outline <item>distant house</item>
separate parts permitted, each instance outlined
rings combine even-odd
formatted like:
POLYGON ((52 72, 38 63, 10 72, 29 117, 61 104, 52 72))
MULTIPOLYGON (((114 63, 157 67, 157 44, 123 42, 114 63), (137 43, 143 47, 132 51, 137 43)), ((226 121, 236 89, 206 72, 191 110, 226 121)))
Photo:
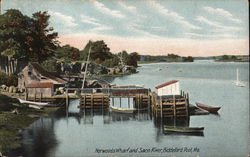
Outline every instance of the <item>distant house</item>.
POLYGON ((179 81, 177 80, 174 80, 167 82, 159 85, 155 87, 157 91, 157 93, 159 96, 174 95, 178 95, 182 94, 180 92, 180 88, 179 81))
POLYGON ((37 63, 29 63, 18 75, 18 87, 21 88, 26 88, 30 97, 32 95, 39 94, 40 96, 41 92, 43 96, 49 96, 53 95, 55 88, 64 86, 67 82, 64 80, 54 75, 56 74, 49 72, 44 69, 37 63))

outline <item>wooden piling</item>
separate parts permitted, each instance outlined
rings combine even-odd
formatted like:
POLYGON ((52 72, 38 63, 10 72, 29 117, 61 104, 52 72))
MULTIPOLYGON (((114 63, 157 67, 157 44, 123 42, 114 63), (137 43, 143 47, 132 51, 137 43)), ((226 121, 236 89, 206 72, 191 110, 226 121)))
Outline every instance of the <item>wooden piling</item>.
POLYGON ((68 89, 66 89, 66 108, 68 108, 69 102, 68 89))

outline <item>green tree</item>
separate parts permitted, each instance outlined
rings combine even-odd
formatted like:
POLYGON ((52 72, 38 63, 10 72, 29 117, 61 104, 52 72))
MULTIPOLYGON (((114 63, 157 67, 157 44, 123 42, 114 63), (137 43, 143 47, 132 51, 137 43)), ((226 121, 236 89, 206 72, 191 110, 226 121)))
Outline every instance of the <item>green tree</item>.
POLYGON ((49 16, 47 12, 38 12, 34 13, 32 17, 33 17, 32 39, 31 44, 32 56, 32 60, 37 61, 40 63, 53 55, 54 51, 58 46, 58 41, 56 40, 58 36, 58 33, 54 32, 52 27, 47 27, 49 26, 49 22, 50 14, 49 16))
POLYGON ((55 52, 55 57, 60 60, 66 62, 74 61, 78 61, 80 58, 80 53, 79 49, 76 48, 69 45, 64 45, 66 46, 58 47, 55 52))
POLYGON ((99 40, 101 41, 94 41, 96 42, 89 41, 87 45, 85 47, 80 56, 81 60, 82 59, 84 55, 85 57, 87 53, 88 55, 89 48, 91 44, 91 50, 90 59, 93 60, 98 63, 101 63, 107 59, 113 58, 112 57, 112 52, 111 54, 110 49, 103 40, 99 40))
POLYGON ((128 55, 127 51, 123 50, 123 51, 118 53, 118 56, 120 60, 120 64, 123 65, 127 64, 129 57, 129 53, 128 55))
POLYGON ((132 52, 134 53, 129 54, 127 62, 127 66, 128 65, 136 67, 138 66, 137 63, 137 61, 141 60, 140 59, 140 55, 136 52, 132 52))
POLYGON ((0 15, 0 49, 1 55, 10 57, 18 59, 21 58, 25 58, 27 59, 30 49, 30 48, 29 44, 32 39, 31 40, 32 24, 32 19, 28 17, 23 15, 20 11, 12 9, 8 10, 7 10, 5 14, 0 15))
POLYGON ((45 12, 40 12, 34 13, 32 18, 24 15, 19 11, 14 9, 6 10, 6 14, 0 15, 0 49, 1 55, 6 56, 17 59, 24 59, 28 61, 33 60, 31 61, 36 61, 41 62, 46 59, 52 55, 52 50, 57 47, 57 41, 55 40, 57 37, 57 33, 51 32, 54 28, 48 28, 48 21, 50 16, 45 12))

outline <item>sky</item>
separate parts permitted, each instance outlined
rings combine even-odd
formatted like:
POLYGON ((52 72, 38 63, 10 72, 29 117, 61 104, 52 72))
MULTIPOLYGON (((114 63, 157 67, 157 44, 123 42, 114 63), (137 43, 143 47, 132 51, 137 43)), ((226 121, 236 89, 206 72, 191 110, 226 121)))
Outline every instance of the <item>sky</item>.
POLYGON ((31 16, 33 12, 42 11, 47 11, 51 15, 50 24, 59 34, 59 40, 62 45, 69 44, 82 50, 88 41, 104 40, 110 48, 112 52, 116 53, 125 50, 129 52, 136 52, 147 55, 166 55, 169 53, 173 53, 184 56, 204 56, 241 54, 245 55, 249 55, 249 37, 248 4, 247 0, 3 0, 2 7, 3 13, 8 9, 18 9, 26 15, 31 16))

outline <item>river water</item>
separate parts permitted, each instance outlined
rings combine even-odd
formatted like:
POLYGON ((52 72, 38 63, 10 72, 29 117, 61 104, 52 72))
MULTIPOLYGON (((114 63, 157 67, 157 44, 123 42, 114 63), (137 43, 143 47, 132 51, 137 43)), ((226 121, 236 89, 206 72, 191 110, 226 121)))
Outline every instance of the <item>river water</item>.
POLYGON ((180 123, 185 123, 182 125, 193 127, 205 127, 203 136, 173 135, 163 134, 162 123, 179 123, 177 122, 164 122, 157 120, 146 111, 137 113, 133 115, 128 115, 118 114, 107 111, 80 112, 77 106, 80 100, 72 100, 68 112, 62 110, 48 118, 42 118, 23 131, 22 147, 17 154, 29 157, 38 156, 52 157, 87 156, 150 156, 205 157, 245 157, 249 152, 249 74, 249 63, 226 63, 202 61, 191 63, 166 63, 142 64, 138 69, 139 73, 116 78, 110 81, 113 84, 122 85, 135 84, 142 85, 153 90, 156 85, 160 84, 173 79, 180 81, 180 86, 182 90, 189 93, 190 103, 200 102, 208 105, 221 106, 221 109, 218 115, 191 116, 190 119, 180 123), (236 80, 236 68, 238 67, 240 80, 247 86, 243 87, 236 87, 233 82, 236 80))

